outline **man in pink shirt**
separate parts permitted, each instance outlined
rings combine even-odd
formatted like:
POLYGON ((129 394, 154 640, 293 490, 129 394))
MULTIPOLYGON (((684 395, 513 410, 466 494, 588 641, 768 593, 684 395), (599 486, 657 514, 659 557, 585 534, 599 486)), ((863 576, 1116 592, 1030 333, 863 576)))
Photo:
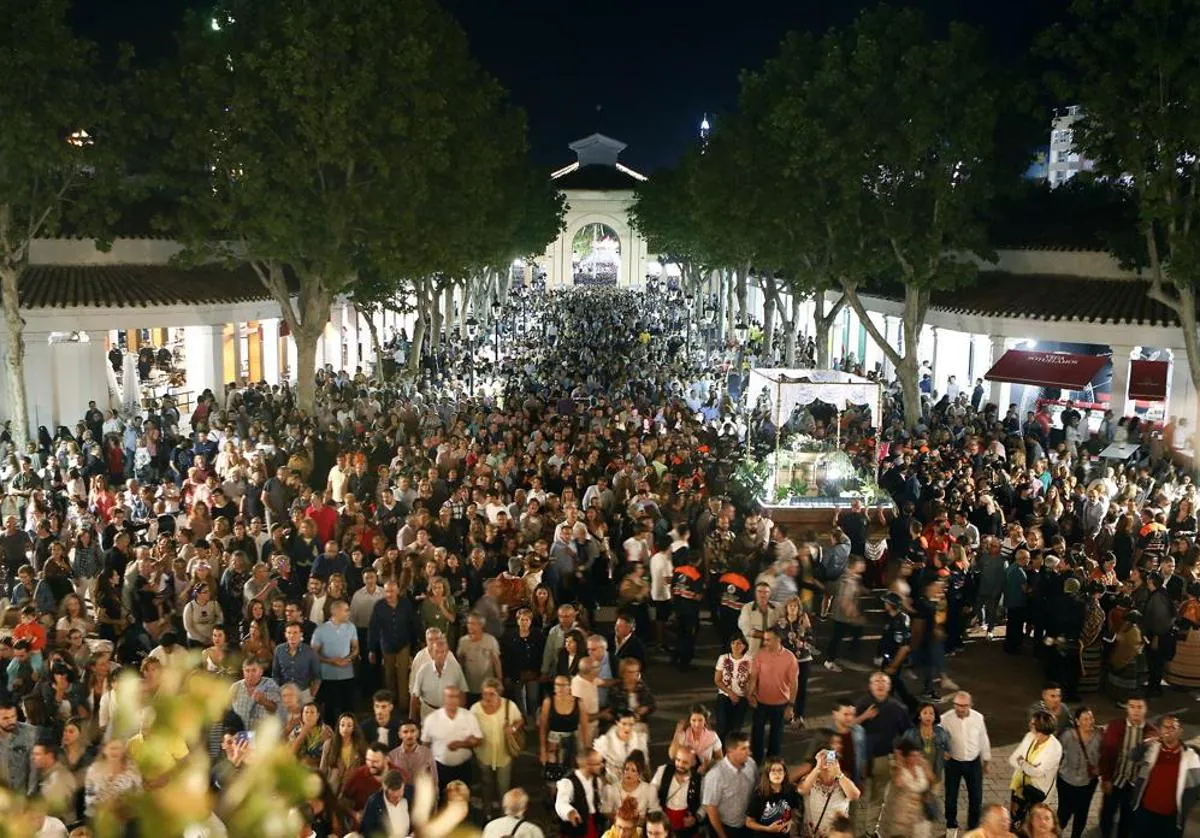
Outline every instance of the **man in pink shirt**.
POLYGON ((780 631, 776 626, 770 626, 763 632, 763 645, 753 659, 749 681, 746 690, 747 700, 754 713, 751 737, 751 745, 754 758, 760 765, 766 756, 778 756, 781 751, 784 724, 791 719, 798 685, 798 664, 794 655, 782 647, 780 631), (771 728, 769 741, 764 750, 764 736, 769 722, 771 728))

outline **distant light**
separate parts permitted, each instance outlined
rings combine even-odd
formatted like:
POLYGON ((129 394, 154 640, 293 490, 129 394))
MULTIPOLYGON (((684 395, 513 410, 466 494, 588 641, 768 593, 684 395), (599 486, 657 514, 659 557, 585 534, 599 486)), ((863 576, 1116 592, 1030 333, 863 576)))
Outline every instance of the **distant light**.
POLYGON ((701 131, 709 131, 711 127, 709 120, 705 117, 702 122, 700 127, 701 131))
POLYGON ((78 147, 83 147, 92 145, 94 141, 90 134, 86 130, 80 129, 69 135, 67 142, 72 145, 78 147))
POLYGON ((522 258, 516 258, 511 265, 515 268, 525 268, 525 263, 522 258))
POLYGON ((222 27, 220 22, 215 18, 211 18, 211 27, 213 31, 220 31, 222 27))

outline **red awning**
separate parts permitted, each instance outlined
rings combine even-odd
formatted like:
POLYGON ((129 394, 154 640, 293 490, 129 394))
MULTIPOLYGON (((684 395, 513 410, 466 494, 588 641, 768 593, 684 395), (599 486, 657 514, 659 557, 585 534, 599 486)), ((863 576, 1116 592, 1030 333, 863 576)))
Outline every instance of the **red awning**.
POLYGON ((1028 351, 1011 349, 1006 352, 985 376, 987 380, 1080 390, 1087 386, 1095 376, 1109 361, 1109 355, 1098 356, 1066 353, 1028 351))
POLYGON ((1130 363, 1128 390, 1128 398, 1147 401, 1162 401, 1166 400, 1168 367, 1168 363, 1164 361, 1135 360, 1130 363))

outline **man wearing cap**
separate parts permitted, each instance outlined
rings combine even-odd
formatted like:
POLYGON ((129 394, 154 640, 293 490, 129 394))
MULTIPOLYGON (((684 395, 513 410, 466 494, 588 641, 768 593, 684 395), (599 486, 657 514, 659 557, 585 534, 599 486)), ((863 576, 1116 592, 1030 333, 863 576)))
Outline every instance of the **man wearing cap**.
POLYGON ((904 612, 902 600, 897 592, 889 592, 882 597, 888 619, 881 636, 879 648, 880 665, 883 672, 891 676, 892 695, 907 706, 910 712, 915 711, 917 704, 916 700, 908 690, 903 678, 903 668, 911 652, 911 623, 909 615, 904 612))

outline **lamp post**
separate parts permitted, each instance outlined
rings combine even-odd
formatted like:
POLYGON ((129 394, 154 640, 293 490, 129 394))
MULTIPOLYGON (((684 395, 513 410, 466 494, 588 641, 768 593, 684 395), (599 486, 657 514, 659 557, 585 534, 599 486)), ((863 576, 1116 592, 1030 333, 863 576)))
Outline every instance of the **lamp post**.
POLYGON ((478 331, 479 322, 473 315, 466 320, 469 342, 468 346, 469 358, 470 382, 470 394, 473 398, 475 389, 475 366, 474 347, 478 331))

